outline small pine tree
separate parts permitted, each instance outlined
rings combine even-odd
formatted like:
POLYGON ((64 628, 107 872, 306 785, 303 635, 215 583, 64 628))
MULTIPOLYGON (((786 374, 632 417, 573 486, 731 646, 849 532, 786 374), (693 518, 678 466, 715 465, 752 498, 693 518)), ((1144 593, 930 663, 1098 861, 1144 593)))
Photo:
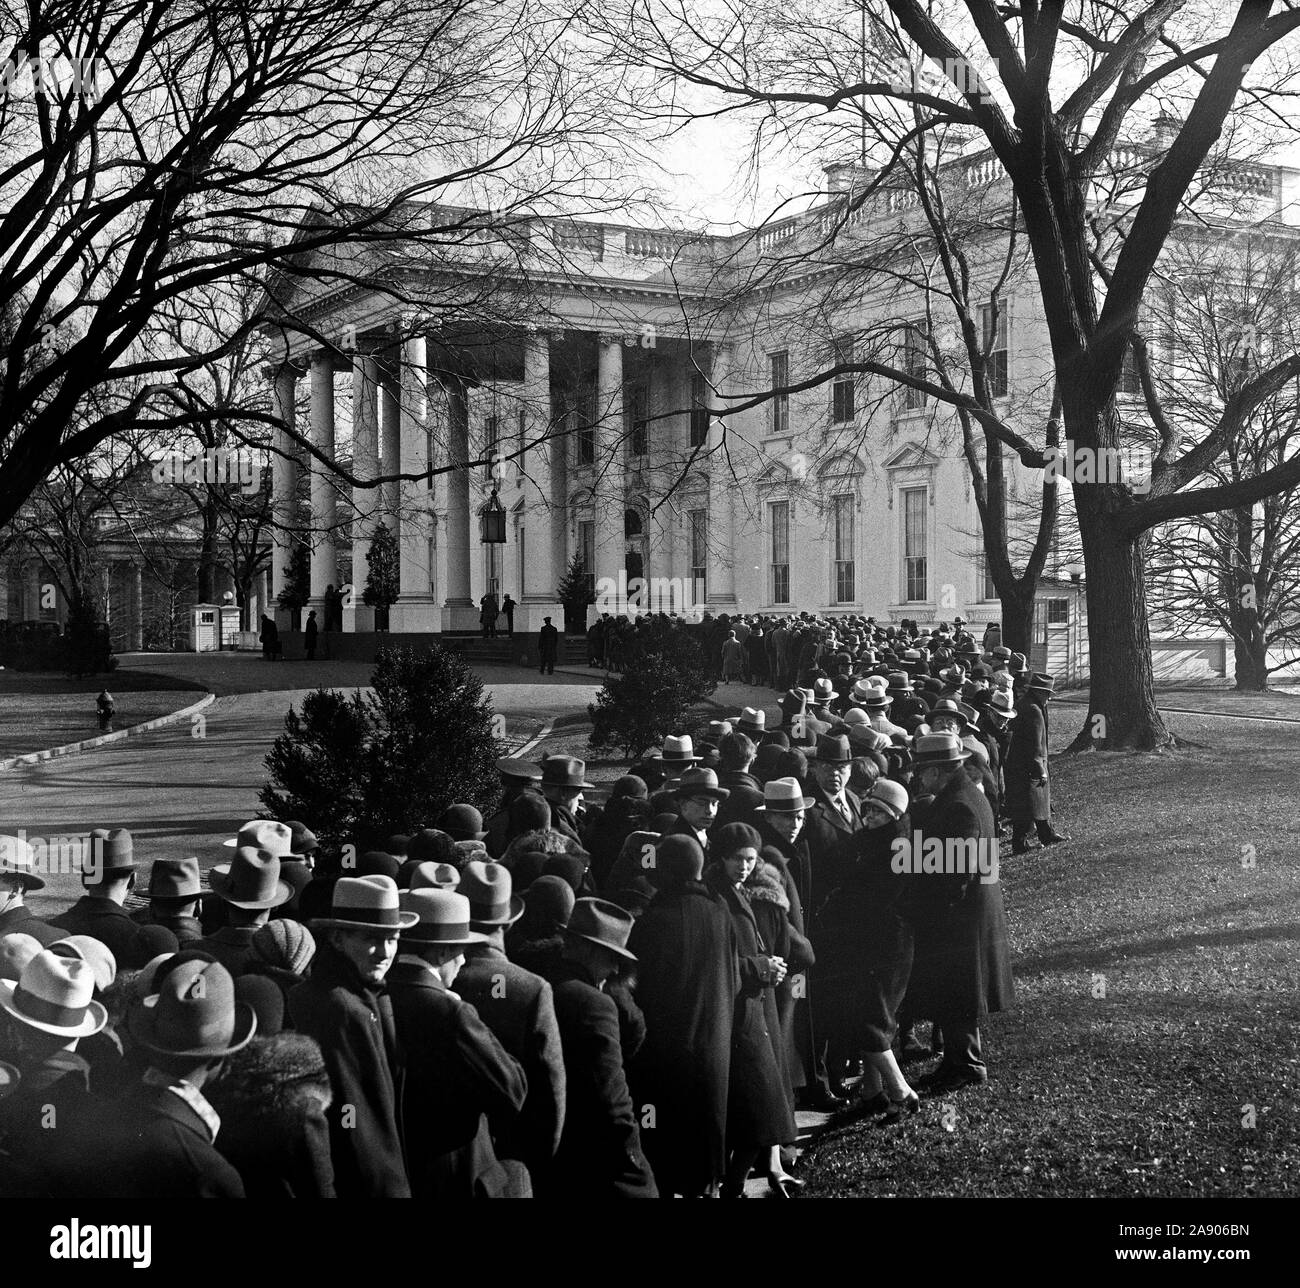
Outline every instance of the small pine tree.
POLYGON ((388 626, 388 609, 399 599, 400 581, 399 549, 396 534, 382 521, 374 531, 368 551, 368 570, 362 597, 363 603, 376 610, 376 629, 386 630, 388 626))
POLYGON ((306 696, 299 713, 291 708, 285 720, 285 732, 276 739, 264 762, 271 778, 258 795, 271 817, 283 820, 305 819, 327 847, 334 848, 351 840, 364 805, 365 781, 357 775, 357 767, 364 764, 373 731, 369 709, 356 691, 349 696, 334 690, 316 690, 306 696))
POLYGON ((586 608, 596 600, 590 588, 582 555, 575 552, 557 588, 557 597, 564 609, 566 628, 571 631, 585 626, 586 608))
POLYGON ((283 570, 287 581, 278 598, 279 606, 286 611, 299 612, 307 603, 310 597, 310 553, 306 544, 298 544, 294 546, 288 566, 283 570))

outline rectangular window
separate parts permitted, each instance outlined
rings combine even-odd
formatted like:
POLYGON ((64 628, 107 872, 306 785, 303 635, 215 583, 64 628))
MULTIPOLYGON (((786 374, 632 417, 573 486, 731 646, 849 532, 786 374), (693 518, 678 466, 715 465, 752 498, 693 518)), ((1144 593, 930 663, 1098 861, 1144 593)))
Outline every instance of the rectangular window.
POLYGON ((1047 600, 1047 625, 1064 625, 1069 623, 1069 600, 1065 598, 1053 598, 1047 600))
POLYGON ((834 603, 849 603, 855 599, 855 572, 854 549, 855 499, 851 494, 834 497, 834 603))
POLYGON ((927 549, 927 520, 928 496, 926 488, 910 488, 902 491, 904 602, 924 602, 928 600, 927 549))
POLYGON ((1122 396, 1135 397, 1141 396, 1142 391, 1137 362, 1131 345, 1125 351, 1122 362, 1117 392, 1122 396))
POLYGON ((771 602, 775 604, 790 603, 789 584, 789 529, 790 503, 786 501, 772 502, 769 507, 771 532, 770 580, 771 586, 771 602))
POLYGON ((1007 302, 995 296, 991 303, 980 306, 980 316, 983 348, 986 354, 986 371, 990 392, 993 397, 1004 397, 1008 391, 1008 341, 1007 302))
POLYGON ((699 509, 688 512, 690 543, 690 574, 693 585, 693 592, 701 603, 707 598, 707 557, 708 535, 708 513, 706 509, 699 509))
POLYGON ((995 583, 989 567, 987 557, 982 549, 976 555, 976 575, 979 597, 982 602, 995 601, 999 599, 995 583))
POLYGON ((595 455, 595 438, 594 419, 588 399, 584 398, 577 402, 572 412, 575 418, 578 464, 589 465, 594 463, 595 455))
POLYGON ((595 595, 595 521, 580 521, 578 525, 579 546, 582 555, 583 569, 587 579, 589 593, 595 595))
POLYGON ((647 453, 648 392, 644 384, 638 383, 631 386, 625 391, 624 404, 624 433, 629 442, 631 454, 636 457, 644 457, 647 453))
POLYGON ((697 372, 692 375, 691 388, 690 432, 690 447, 704 446, 707 438, 709 422, 708 390, 704 376, 697 372))
MULTIPOLYGON (((770 370, 770 387, 775 390, 787 386, 789 382, 789 362, 788 351, 783 350, 769 354, 770 370)), ((789 430, 789 394, 774 394, 772 401, 771 433, 776 434, 786 434, 789 430)))
MULTIPOLYGON (((832 383, 831 416, 833 423, 839 424, 853 421, 856 413, 855 402, 856 377, 854 373, 850 372, 835 377, 832 383)), ((834 342, 832 360, 833 367, 855 361, 855 344, 853 336, 841 336, 834 342)))
MULTIPOLYGON (((928 380, 928 348, 927 335, 924 325, 918 323, 908 327, 905 338, 904 367, 905 374, 911 379, 928 380)), ((904 406, 907 411, 922 410, 926 404, 926 393, 909 385, 905 387, 904 406)))

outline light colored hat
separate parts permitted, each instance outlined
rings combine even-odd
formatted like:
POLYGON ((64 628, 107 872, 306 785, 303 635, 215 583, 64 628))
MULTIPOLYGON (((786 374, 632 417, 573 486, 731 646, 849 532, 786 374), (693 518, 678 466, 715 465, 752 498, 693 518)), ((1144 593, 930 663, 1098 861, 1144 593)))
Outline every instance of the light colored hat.
POLYGON ((330 917, 316 919, 314 924, 330 928, 399 931, 409 930, 419 919, 416 912, 402 909, 396 881, 379 873, 353 878, 343 877, 336 882, 333 891, 330 917))
POLYGON ((22 838, 10 835, 0 835, 0 874, 22 878, 26 889, 40 889, 45 887, 45 881, 36 874, 34 861, 29 843, 22 838))
POLYGON ((456 891, 427 887, 402 893, 401 900, 404 915, 414 917, 412 928, 406 933, 406 941, 424 945, 465 946, 486 942, 488 936, 470 929, 471 909, 469 899, 456 891))
POLYGON ((42 950, 41 942, 32 935, 21 932, 11 932, 0 936, 0 979, 17 981, 26 965, 42 950))
POLYGON ((869 726, 870 722, 870 715, 860 707, 854 707, 846 711, 842 718, 845 725, 851 727, 856 725, 869 726))
POLYGON ((908 791, 901 784, 886 778, 877 778, 864 799, 864 803, 874 803, 886 810, 896 821, 907 810, 909 803, 908 791))
POLYGON ((834 698, 835 694, 834 686, 830 680, 825 678, 818 678, 814 683, 813 689, 814 697, 813 701, 820 704, 829 701, 834 698))
POLYGON ((117 976, 117 961, 111 950, 99 940, 89 935, 72 935, 51 943, 48 948, 62 956, 75 957, 85 962, 91 969, 95 979, 95 986, 101 993, 112 985, 117 976))
POLYGON ((1000 690, 991 694, 987 708, 994 713, 1008 720, 1016 717, 1017 713, 1014 704, 1014 698, 1011 692, 1006 690, 1000 690))
POLYGON ((770 780, 763 786, 764 803, 754 808, 756 812, 762 811, 784 813, 810 808, 813 803, 813 799, 804 795, 797 778, 792 777, 785 777, 770 780))
POLYGON ((738 728, 744 732, 757 731, 761 733, 765 731, 765 724, 766 716, 764 710, 746 707, 742 712, 737 722, 738 728))
POLYGON ((957 763, 963 762, 970 757, 971 753, 962 743, 956 734, 947 731, 922 735, 917 738, 913 752, 913 761, 914 765, 957 763))
POLYGON ((292 851, 293 832, 289 825, 271 819, 250 820, 241 826, 236 837, 227 839, 222 845, 228 848, 240 848, 247 847, 263 850, 278 859, 286 858, 292 851))
POLYGON ((470 861, 462 871, 459 892, 469 900, 471 921, 475 926, 511 926, 524 912, 524 900, 512 893, 512 878, 509 870, 497 862, 470 861))
POLYGON ((107 1012, 102 1004, 93 1000, 95 980, 91 967, 78 957, 62 956, 47 949, 34 955, 23 969, 18 981, 0 980, 0 1007, 14 1019, 40 1032, 66 1039, 79 1039, 99 1032, 107 1023, 107 1012))
POLYGON ((665 765, 689 765, 697 763, 701 759, 694 754, 693 741, 689 735, 678 736, 668 735, 664 739, 661 751, 655 758, 665 765))

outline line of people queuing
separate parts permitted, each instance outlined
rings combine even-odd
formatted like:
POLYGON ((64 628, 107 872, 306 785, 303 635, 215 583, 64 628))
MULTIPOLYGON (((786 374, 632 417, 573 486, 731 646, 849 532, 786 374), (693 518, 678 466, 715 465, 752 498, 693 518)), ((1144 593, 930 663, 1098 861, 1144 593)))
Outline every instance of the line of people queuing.
POLYGON ((486 821, 472 805, 453 804, 434 826, 363 853, 322 846, 304 823, 250 820, 203 882, 197 857, 155 859, 141 898, 129 832, 97 830, 83 897, 62 915, 42 919, 39 864, 22 837, 0 837, 0 1193, 66 1197, 739 1196, 755 1170, 779 1198, 793 1196, 797 1106, 902 1121, 928 1096, 948 1096, 986 1082, 980 1022, 1014 1000, 998 873, 897 864, 902 839, 997 845, 999 816, 1047 823, 1043 843, 1061 841, 1042 812, 1048 777, 1044 734, 1052 681, 999 654, 981 664, 989 674, 930 675, 934 663, 892 649, 849 657, 848 685, 837 653, 782 696, 779 717, 760 708, 675 736, 613 785, 602 808, 587 804, 586 764, 573 757, 500 761, 501 805, 486 821), (903 1067, 938 1057, 914 1088, 903 1067), (917 1041, 916 1025, 929 1020, 930 1045, 917 1041))

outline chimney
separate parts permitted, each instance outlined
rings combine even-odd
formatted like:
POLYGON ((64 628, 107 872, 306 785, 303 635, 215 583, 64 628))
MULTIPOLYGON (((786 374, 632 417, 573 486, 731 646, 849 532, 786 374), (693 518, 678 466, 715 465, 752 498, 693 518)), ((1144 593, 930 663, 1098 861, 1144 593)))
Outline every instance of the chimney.
POLYGON ((853 161, 839 161, 824 165, 823 170, 826 177, 826 190, 829 196, 841 195, 850 191, 859 166, 853 161))

